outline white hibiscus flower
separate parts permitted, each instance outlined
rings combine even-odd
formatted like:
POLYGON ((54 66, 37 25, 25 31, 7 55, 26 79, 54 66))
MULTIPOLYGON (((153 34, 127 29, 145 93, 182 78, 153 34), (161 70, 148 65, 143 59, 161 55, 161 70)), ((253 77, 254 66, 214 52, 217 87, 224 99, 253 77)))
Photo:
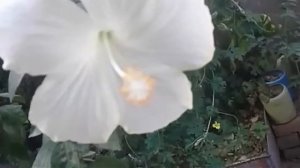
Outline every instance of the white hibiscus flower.
POLYGON ((151 132, 164 127, 179 117, 185 111, 192 108, 192 96, 190 83, 182 71, 200 68, 210 61, 214 50, 211 19, 208 9, 204 4, 204 0, 81 0, 86 12, 68 0, 6 0, 0 4, 0 56, 4 61, 3 68, 14 71, 20 74, 27 73, 31 75, 46 75, 44 82, 37 90, 33 98, 29 114, 29 121, 54 141, 61 141, 70 140, 82 143, 104 143, 119 124, 129 133, 144 133, 151 132))

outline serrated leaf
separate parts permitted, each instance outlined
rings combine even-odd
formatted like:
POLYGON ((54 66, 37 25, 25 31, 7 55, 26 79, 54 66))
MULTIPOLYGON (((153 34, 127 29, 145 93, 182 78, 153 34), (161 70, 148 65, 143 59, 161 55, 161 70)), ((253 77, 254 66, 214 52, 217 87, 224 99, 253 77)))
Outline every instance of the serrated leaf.
POLYGON ((82 151, 86 145, 79 145, 75 143, 71 142, 59 142, 55 147, 53 153, 52 151, 51 164, 52 168, 60 168, 64 167, 69 168, 77 168, 81 165, 81 161, 82 151))
POLYGON ((0 115, 3 116, 13 119, 15 120, 10 120, 6 122, 13 122, 24 121, 25 123, 26 119, 26 116, 22 109, 22 106, 20 105, 16 105, 10 104, 12 105, 5 105, 0 107, 0 115))
POLYGON ((25 137, 25 129, 23 125, 26 121, 26 117, 24 113, 19 105, 6 105, 0 107, 0 134, 1 132, 0 140, 0 149, 1 157, 4 158, 25 168, 29 167, 29 156, 27 151, 27 147, 24 145, 25 137))
POLYGON ((216 115, 217 112, 219 112, 218 108, 217 108, 213 106, 207 106, 206 109, 206 114, 207 112, 208 116, 212 116, 216 115))
POLYGON ((223 92, 226 87, 226 82, 220 77, 214 77, 211 82, 211 85, 213 89, 217 92, 223 92))
POLYGON ((225 167, 225 165, 224 161, 220 160, 222 159, 216 158, 210 158, 206 161, 208 162, 206 167, 209 168, 220 168, 225 167))
POLYGON ((147 150, 152 153, 157 153, 159 150, 161 143, 160 137, 158 132, 155 133, 149 134, 148 134, 146 139, 145 142, 147 150))
POLYGON ((53 142, 48 138, 44 135, 43 138, 44 142, 36 157, 34 162, 32 168, 52 168, 51 165, 51 160, 52 154, 57 144, 53 142))
POLYGON ((6 105, 0 107, 0 125, 7 137, 3 137, 5 138, 9 138, 14 142, 22 142, 23 139, 24 141, 25 135, 25 130, 23 125, 27 119, 24 113, 19 105, 6 105))
POLYGON ((88 167, 91 168, 128 168, 129 166, 127 162, 125 161, 114 158, 108 157, 102 157, 100 158, 99 158, 93 163, 88 167))

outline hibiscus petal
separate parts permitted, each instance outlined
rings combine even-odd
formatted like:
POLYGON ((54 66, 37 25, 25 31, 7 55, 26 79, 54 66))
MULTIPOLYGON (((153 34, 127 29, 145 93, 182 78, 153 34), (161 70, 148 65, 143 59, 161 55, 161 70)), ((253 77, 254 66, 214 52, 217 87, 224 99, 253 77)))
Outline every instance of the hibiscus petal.
POLYGON ((119 43, 126 49, 130 49, 135 57, 151 57, 159 60, 164 63, 182 70, 190 70, 200 68, 209 62, 212 58, 214 50, 213 27, 210 14, 203 0, 81 0, 90 14, 101 25, 105 19, 109 21, 106 26, 108 30, 112 30, 119 43))
POLYGON ((156 65, 154 66, 143 66, 142 69, 148 74, 152 76, 155 81, 155 85, 154 92, 152 96, 149 101, 144 105, 139 106, 133 105, 125 101, 122 110, 121 120, 120 125, 129 133, 145 133, 152 132, 158 129, 162 128, 166 126, 171 122, 177 119, 188 109, 192 109, 192 98, 191 85, 189 81, 186 76, 182 73, 162 65, 156 65))
POLYGON ((12 101, 15 95, 15 93, 23 78, 24 74, 19 74, 13 71, 10 71, 8 82, 8 89, 9 97, 10 101, 12 101))
POLYGON ((116 97, 119 80, 110 66, 110 65, 100 54, 97 59, 102 58, 101 61, 96 59, 90 61, 89 64, 84 65, 74 68, 73 66, 74 71, 68 75, 61 75, 51 74, 47 76, 42 84, 37 90, 32 101, 29 114, 29 121, 54 141, 63 141, 70 140, 82 143, 105 143, 119 123, 119 109, 117 95, 116 97))
POLYGON ((63 72, 67 69, 69 64, 77 64, 85 60, 85 53, 91 50, 94 46, 97 35, 91 20, 85 12, 73 3, 67 0, 32 0, 28 1, 20 0, 6 0, 0 4, 0 56, 4 61, 3 68, 16 71, 21 74, 26 73, 36 75, 59 72, 63 72))

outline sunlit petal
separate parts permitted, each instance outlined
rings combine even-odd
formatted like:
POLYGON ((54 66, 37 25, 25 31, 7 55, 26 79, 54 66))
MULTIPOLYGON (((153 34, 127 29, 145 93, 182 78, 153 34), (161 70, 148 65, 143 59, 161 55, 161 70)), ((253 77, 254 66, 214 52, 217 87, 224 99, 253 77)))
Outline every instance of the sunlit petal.
POLYGON ((82 66, 74 67, 74 71, 67 75, 48 75, 43 82, 34 95, 29 114, 29 118, 32 124, 48 136, 54 141, 63 141, 70 140, 82 143, 102 143, 106 142, 111 134, 119 123, 119 105, 117 97, 118 92, 119 82, 109 64, 105 59, 96 59, 101 58, 101 54, 99 57, 96 57, 87 64, 82 66))
POLYGON ((6 69, 13 70, 19 73, 29 73, 33 75, 46 74, 59 72, 61 73, 70 66, 67 66, 70 64, 77 64, 86 60, 85 53, 92 49, 94 46, 96 35, 93 25, 87 14, 73 3, 67 0, 32 0, 28 1, 24 0, 7 0, 0 5, 0 56, 4 61, 3 67, 6 69))
POLYGON ((29 116, 30 122, 54 141, 63 141, 70 140, 82 143, 105 143, 119 124, 129 133, 144 133, 151 132, 166 126, 178 118, 188 109, 192 109, 192 100, 191 85, 187 78, 181 71, 190 70, 202 67, 211 60, 214 50, 213 38, 212 34, 213 28, 209 11, 202 0, 82 0, 87 13, 68 0, 11 0, 0 6, 0 55, 4 61, 4 68, 13 70, 19 73, 29 73, 33 75, 45 74, 46 78, 34 95, 30 109, 29 116))
POLYGON ((21 82, 21 81, 23 78, 24 74, 19 74, 13 71, 10 71, 8 82, 8 88, 9 98, 11 102, 12 100, 15 95, 15 93, 18 87, 21 82))
POLYGON ((122 47, 136 57, 149 57, 158 59, 164 63, 182 70, 190 70, 200 68, 209 62, 212 58, 214 51, 213 28, 210 14, 203 0, 82 0, 89 13, 94 18, 95 22, 99 21, 99 24, 106 23, 107 28, 112 30, 115 36, 122 47), (103 22, 104 19, 107 23, 103 22))
POLYGON ((152 95, 149 99, 147 103, 139 106, 132 104, 124 100, 124 106, 122 106, 121 125, 128 133, 144 133, 151 132, 164 127, 173 121, 177 119, 188 109, 192 109, 192 99, 191 84, 183 73, 177 71, 162 65, 154 65, 156 66, 143 67, 141 68, 155 80, 155 86, 154 91, 152 95))

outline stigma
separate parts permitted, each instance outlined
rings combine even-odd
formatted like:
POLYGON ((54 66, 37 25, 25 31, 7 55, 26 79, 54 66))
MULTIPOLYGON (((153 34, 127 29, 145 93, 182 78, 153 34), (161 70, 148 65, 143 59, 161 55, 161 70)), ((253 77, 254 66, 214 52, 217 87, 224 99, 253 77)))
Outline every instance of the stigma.
POLYGON ((136 69, 130 67, 125 69, 126 74, 123 78, 123 83, 121 89, 121 93, 125 99, 126 100, 132 104, 137 105, 143 105, 147 104, 152 96, 155 84, 155 80, 151 77, 136 69))
POLYGON ((122 84, 120 89, 120 93, 125 100, 126 101, 131 104, 138 106, 144 105, 148 104, 153 94, 153 93, 155 86, 155 80, 151 76, 146 74, 142 71, 138 69, 134 68, 130 66, 122 67, 118 64, 114 57, 114 55, 111 44, 112 35, 111 32, 101 32, 100 37, 103 43, 106 50, 106 54, 108 55, 110 63, 112 67, 116 73, 122 80, 122 84))

